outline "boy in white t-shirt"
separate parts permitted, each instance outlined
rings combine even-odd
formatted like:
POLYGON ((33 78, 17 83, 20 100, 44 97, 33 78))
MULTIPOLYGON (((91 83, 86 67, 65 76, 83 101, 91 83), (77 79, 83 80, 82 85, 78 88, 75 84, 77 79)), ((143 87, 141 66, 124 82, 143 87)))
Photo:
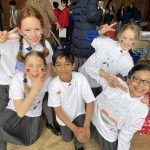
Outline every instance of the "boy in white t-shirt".
POLYGON ((54 107, 58 123, 59 123, 63 140, 67 142, 71 140, 72 140, 73 136, 71 135, 74 135, 74 141, 75 149, 80 150, 84 150, 83 146, 83 142, 87 141, 89 139, 90 135, 90 127, 91 117, 93 109, 93 102, 95 98, 87 81, 85 77, 80 73, 71 71, 74 69, 74 59, 73 55, 68 51, 63 49, 62 50, 55 51, 57 52, 52 56, 54 69, 58 76, 51 81, 49 85, 48 91, 49 93, 48 106, 54 107), (85 102, 86 104, 86 110, 85 107, 85 102))

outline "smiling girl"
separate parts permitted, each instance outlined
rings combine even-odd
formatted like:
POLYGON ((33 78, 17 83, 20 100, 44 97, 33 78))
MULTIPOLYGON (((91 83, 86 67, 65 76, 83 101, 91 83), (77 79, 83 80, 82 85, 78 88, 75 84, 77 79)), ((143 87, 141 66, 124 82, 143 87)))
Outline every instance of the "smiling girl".
POLYGON ((128 90, 125 92, 118 88, 111 88, 108 84, 105 79, 101 78, 101 84, 103 88, 103 90, 97 97, 95 103, 93 115, 92 120, 93 125, 92 132, 95 139, 98 143, 100 145, 100 149, 103 150, 129 150, 130 146, 130 142, 135 132, 141 129, 144 123, 144 122, 149 110, 147 104, 143 103, 141 99, 142 99, 144 95, 150 92, 150 67, 145 65, 139 65, 133 67, 129 72, 128 76, 127 83, 126 83, 120 79, 119 80, 128 90))
POLYGON ((44 53, 40 52, 32 51, 25 56, 24 63, 24 72, 21 72, 15 75, 12 80, 10 86, 9 94, 10 100, 7 107, 0 113, 0 146, 1 150, 6 150, 7 148, 7 142, 13 143, 16 144, 31 145, 33 143, 38 139, 41 134, 41 121, 40 117, 42 109, 42 101, 46 91, 47 91, 47 85, 50 79, 50 78, 46 79, 46 61, 44 55, 44 53))
POLYGON ((121 30, 118 35, 118 41, 114 41, 108 37, 102 35, 106 33, 106 32, 115 30, 111 28, 116 24, 113 24, 109 26, 107 24, 103 26, 101 30, 89 33, 87 40, 95 49, 95 53, 83 64, 79 70, 79 71, 85 75, 88 80, 91 87, 94 88, 101 86, 99 82, 101 77, 105 78, 110 86, 113 87, 122 87, 115 76, 119 74, 126 77, 129 71, 133 66, 133 61, 128 51, 133 48, 133 47, 138 40, 140 31, 138 26, 133 24, 128 24, 124 26, 121 30))
POLYGON ((47 67, 47 76, 49 76, 50 69, 52 58, 52 53, 53 55, 52 49, 49 43, 45 39, 43 33, 43 27, 44 25, 43 20, 39 12, 32 8, 24 7, 20 12, 18 17, 17 20, 17 24, 18 30, 20 37, 20 39, 8 40, 5 41, 6 38, 8 38, 10 33, 5 31, 0 33, 0 42, 1 40, 0 47, 0 111, 2 111, 7 106, 9 99, 8 95, 9 85, 12 78, 15 74, 16 72, 21 71, 23 70, 23 66, 22 62, 25 55, 31 51, 39 51, 44 52, 44 55, 46 59, 47 67))

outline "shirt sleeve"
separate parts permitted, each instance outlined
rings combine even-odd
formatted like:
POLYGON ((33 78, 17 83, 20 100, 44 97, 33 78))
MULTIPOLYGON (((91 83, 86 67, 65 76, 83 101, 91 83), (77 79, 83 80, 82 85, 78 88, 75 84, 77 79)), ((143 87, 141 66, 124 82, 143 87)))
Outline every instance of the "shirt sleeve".
POLYGON ((18 74, 15 76, 14 76, 10 84, 9 94, 9 98, 14 100, 19 99, 24 99, 25 95, 24 89, 23 80, 20 79, 20 75, 19 77, 18 74))
POLYGON ((101 53, 102 52, 95 52, 92 57, 93 57, 91 62, 90 60, 89 62, 89 66, 91 67, 86 67, 86 73, 91 79, 96 81, 96 83, 100 84, 101 77, 99 73, 100 69, 103 69, 100 62, 101 58, 102 57, 103 57, 101 53))
POLYGON ((91 44, 94 49, 95 47, 95 52, 100 52, 102 47, 104 48, 106 43, 108 44, 107 41, 106 37, 101 37, 99 36, 95 38, 94 39, 91 44))
POLYGON ((61 101, 60 96, 61 92, 59 88, 57 87, 56 83, 52 81, 52 83, 51 81, 48 87, 48 91, 49 95, 48 100, 48 106, 51 107, 57 107, 61 106, 61 101))
POLYGON ((48 41, 46 39, 45 44, 49 51, 49 55, 46 57, 46 61, 47 63, 51 63, 52 62, 52 58, 53 52, 52 48, 48 41))
POLYGON ((82 96, 84 100, 86 103, 91 103, 89 102, 95 101, 95 98, 91 89, 88 83, 88 82, 84 76, 82 76, 82 80, 81 84, 82 82, 81 88, 82 86, 82 96))
POLYGON ((118 138, 118 146, 117 150, 129 150, 130 148, 130 143, 133 136, 135 132, 141 129, 143 125, 148 112, 148 109, 143 109, 145 108, 141 109, 136 117, 134 117, 125 123, 125 124, 120 130, 118 138))

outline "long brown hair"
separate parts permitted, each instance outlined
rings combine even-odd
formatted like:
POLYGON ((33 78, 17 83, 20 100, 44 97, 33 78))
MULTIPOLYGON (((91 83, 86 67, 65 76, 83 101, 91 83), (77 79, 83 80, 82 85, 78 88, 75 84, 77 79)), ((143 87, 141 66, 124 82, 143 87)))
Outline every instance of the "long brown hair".
MULTIPOLYGON (((17 18, 17 27, 21 29, 21 24, 23 19, 30 17, 34 17, 38 19, 40 22, 42 27, 44 27, 44 23, 43 19, 41 15, 35 8, 29 7, 25 6, 27 7, 24 7, 21 9, 17 18)), ((22 59, 24 59, 23 52, 22 53, 23 47, 23 38, 22 35, 19 41, 19 50, 17 56, 17 60, 21 61, 21 62, 25 61, 22 59)), ((45 40, 44 34, 43 33, 41 39, 40 43, 42 44, 43 48, 43 54, 45 57, 49 55, 49 51, 47 47, 46 49, 45 40)))

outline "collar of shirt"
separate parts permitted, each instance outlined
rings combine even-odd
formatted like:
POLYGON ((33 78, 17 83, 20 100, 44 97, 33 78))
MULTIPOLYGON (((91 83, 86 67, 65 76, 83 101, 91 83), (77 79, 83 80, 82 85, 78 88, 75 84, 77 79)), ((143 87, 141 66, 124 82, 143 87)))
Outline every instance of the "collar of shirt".
POLYGON ((120 54, 124 54, 128 52, 128 51, 122 49, 118 41, 116 41, 117 46, 119 47, 118 50, 120 54))
POLYGON ((27 49, 31 46, 32 48, 32 50, 38 51, 42 51, 43 50, 43 46, 39 43, 38 44, 33 46, 29 45, 25 39, 23 39, 23 49, 28 51, 29 52, 31 51, 27 49))

